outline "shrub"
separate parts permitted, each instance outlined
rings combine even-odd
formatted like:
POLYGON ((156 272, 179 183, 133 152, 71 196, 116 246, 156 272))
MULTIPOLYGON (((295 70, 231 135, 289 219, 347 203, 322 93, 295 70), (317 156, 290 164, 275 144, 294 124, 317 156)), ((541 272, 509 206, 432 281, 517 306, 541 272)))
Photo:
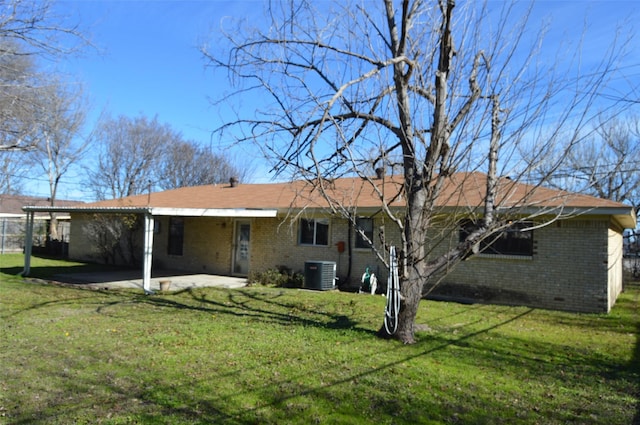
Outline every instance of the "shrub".
POLYGON ((298 273, 294 273, 284 268, 279 270, 271 268, 261 272, 251 272, 248 277, 248 286, 263 286, 274 287, 297 288, 301 288, 303 285, 304 278, 302 274, 298 273))

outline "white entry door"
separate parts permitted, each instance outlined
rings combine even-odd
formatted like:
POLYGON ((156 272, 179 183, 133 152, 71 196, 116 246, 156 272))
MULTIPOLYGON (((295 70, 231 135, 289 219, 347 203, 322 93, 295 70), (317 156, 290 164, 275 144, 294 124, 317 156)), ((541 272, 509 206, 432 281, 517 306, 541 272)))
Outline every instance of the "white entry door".
POLYGON ((246 275, 249 273, 250 255, 250 222, 246 221, 237 221, 235 227, 235 235, 234 260, 233 273, 239 275, 246 275))

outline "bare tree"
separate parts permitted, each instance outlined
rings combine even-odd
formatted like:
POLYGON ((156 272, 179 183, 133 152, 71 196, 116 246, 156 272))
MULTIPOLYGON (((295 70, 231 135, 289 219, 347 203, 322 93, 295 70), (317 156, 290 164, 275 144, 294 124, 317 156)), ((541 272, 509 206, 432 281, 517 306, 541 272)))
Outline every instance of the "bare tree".
MULTIPOLYGON (((334 4, 329 11, 326 3, 298 2, 270 2, 266 16, 271 19, 260 29, 229 28, 224 45, 230 46, 226 55, 205 46, 203 51, 212 65, 226 69, 236 90, 221 102, 226 105, 234 95, 251 96, 255 104, 250 113, 224 125, 219 131, 233 130, 240 142, 255 142, 276 165, 273 171, 306 180, 327 200, 333 212, 357 224, 355 206, 332 191, 331 179, 342 176, 360 176, 378 196, 384 216, 399 230, 401 304, 397 332, 390 336, 383 325, 379 335, 413 343, 416 311, 425 290, 456 263, 471 255, 478 244, 517 221, 531 220, 521 207, 528 204, 537 187, 548 179, 544 176, 525 193, 506 197, 515 180, 527 173, 528 166, 543 158, 548 147, 562 139, 569 150, 581 137, 581 130, 594 116, 591 111, 619 50, 612 48, 594 70, 583 76, 558 56, 558 61, 538 61, 544 29, 526 39, 530 10, 519 11, 520 4, 483 4, 468 2, 456 13, 455 1, 387 0, 376 2, 334 4), (453 219, 468 217, 473 223, 462 240, 441 234, 444 227, 458 230, 459 226, 436 226, 446 194, 459 196, 468 182, 453 177, 462 175, 478 177, 477 173, 455 175, 455 171, 482 171, 484 189, 479 205, 447 215, 453 219), (372 167, 399 173, 402 178, 379 181, 368 174, 372 167), (532 159, 519 157, 520 147, 540 142, 544 140, 532 159), (432 248, 433 240, 452 240, 443 253, 432 248), (392 203, 401 197, 405 208, 399 212, 392 203)), ((389 261, 384 251, 377 251, 380 261, 389 261)))
MULTIPOLYGON (((42 109, 38 111, 35 117, 37 124, 35 135, 35 143, 29 154, 33 162, 42 169, 47 176, 49 187, 49 200, 51 207, 56 204, 58 188, 61 179, 69 170, 71 166, 77 164, 89 147, 90 138, 83 138, 80 133, 85 122, 88 107, 84 98, 82 91, 72 86, 66 86, 60 82, 52 82, 41 94, 42 109)), ((52 240, 58 240, 56 214, 51 212, 49 235, 52 240)))
POLYGON ((60 55, 67 55, 78 51, 81 46, 87 43, 87 39, 77 25, 65 23, 66 18, 55 11, 52 1, 45 0, 36 2, 28 0, 1 0, 0 5, 0 38, 13 44, 22 46, 21 55, 56 57, 60 55))
POLYGON ((133 266, 139 265, 142 249, 140 245, 139 240, 136 236, 142 226, 140 217, 136 215, 116 214, 94 214, 86 223, 82 228, 92 242, 97 257, 106 264, 121 264, 133 266))
POLYGON ((227 182, 233 177, 243 180, 246 171, 235 165, 231 159, 222 155, 213 153, 210 149, 200 147, 194 142, 179 141, 171 145, 166 152, 156 178, 157 186, 163 190, 172 189, 182 187, 221 183, 227 182))
POLYGON ((22 152, 16 151, 7 151, 0 154, 0 194, 9 194, 13 195, 21 193, 24 179, 28 174, 31 169, 30 165, 22 152))
POLYGON ((64 17, 55 14, 54 9, 49 1, 13 0, 0 0, 0 150, 19 149, 26 149, 33 143, 34 121, 34 112, 40 108, 39 100, 41 92, 47 88, 47 80, 41 76, 37 69, 36 58, 57 58, 76 52, 87 41, 76 25, 66 25, 64 17))
POLYGON ((633 116, 628 118, 618 117, 601 120, 590 137, 576 149, 570 152, 566 157, 566 164, 555 173, 553 183, 563 189, 576 190, 602 198, 632 204, 636 210, 640 212, 640 117, 633 116))
POLYGON ((142 115, 134 118, 123 116, 113 119, 105 119, 96 131, 95 136, 98 152, 98 161, 96 166, 87 170, 88 182, 95 194, 100 199, 119 198, 147 192, 155 187, 155 179, 156 173, 170 147, 183 141, 181 136, 168 125, 160 123, 156 117, 150 119, 142 115))
POLYGON ((166 124, 160 123, 156 116, 151 120, 144 116, 132 118, 121 116, 115 119, 105 119, 98 127, 95 137, 98 150, 98 164, 87 169, 88 181, 98 199, 113 199, 143 193, 154 190, 163 190, 187 186, 214 184, 229 181, 230 177, 243 178, 247 172, 234 164, 232 160, 222 155, 215 154, 210 150, 199 146, 194 142, 184 140, 181 134, 166 124))
POLYGON ((37 72, 32 57, 22 55, 5 43, 5 47, 0 49, 5 51, 12 50, 13 54, 0 54, 0 151, 13 150, 25 150, 34 144, 37 125, 36 118, 37 113, 41 108, 40 95, 46 85, 37 72))

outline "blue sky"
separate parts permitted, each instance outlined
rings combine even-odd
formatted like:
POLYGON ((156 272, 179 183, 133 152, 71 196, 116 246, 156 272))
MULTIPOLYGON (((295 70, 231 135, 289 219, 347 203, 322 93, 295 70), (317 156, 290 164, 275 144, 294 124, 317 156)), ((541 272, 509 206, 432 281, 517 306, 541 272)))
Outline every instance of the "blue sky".
MULTIPOLYGON (((120 115, 134 116, 141 114, 151 117, 157 115, 160 121, 181 132, 184 137, 206 145, 219 143, 217 138, 212 138, 212 130, 221 124, 218 114, 208 98, 217 98, 226 89, 225 75, 208 69, 198 48, 204 41, 217 41, 221 22, 225 17, 260 22, 265 1, 174 1, 170 0, 126 1, 83 0, 79 1, 62 1, 56 6, 74 22, 79 22, 87 31, 98 50, 89 50, 81 57, 59 63, 58 67, 72 78, 82 82, 93 106, 89 128, 103 109, 114 117, 120 115)), ((575 45, 585 25, 590 48, 587 53, 600 54, 599 49, 607 48, 618 25, 625 23, 625 31, 636 31, 630 26, 639 21, 640 1, 559 1, 543 0, 535 3, 536 20, 550 19, 552 28, 548 42, 550 46, 562 39, 575 45)), ((78 174, 71 174, 64 178, 59 198, 78 199, 87 194, 82 188, 78 174)), ((634 41, 633 52, 626 60, 631 78, 639 79, 638 41, 634 41)), ((40 184, 31 186, 30 194, 47 196, 46 185, 40 184)), ((254 177, 254 181, 265 181, 269 178, 260 169, 254 177)), ((235 152, 236 156, 246 157, 247 152, 235 152)))
POLYGON ((144 114, 150 117, 157 115, 160 121, 168 123, 187 138, 204 143, 209 141, 212 128, 216 126, 209 99, 224 82, 215 76, 211 69, 205 69, 205 63, 198 47, 214 33, 225 16, 248 17, 253 9, 262 7, 262 2, 196 1, 159 1, 66 1, 62 3, 91 33, 91 38, 98 51, 91 51, 82 57, 67 64, 67 72, 86 84, 88 95, 92 98, 96 114, 103 109, 115 116, 144 114))
MULTIPOLYGON (((62 0, 55 5, 69 23, 78 23, 91 40, 93 47, 85 50, 81 56, 63 60, 55 66, 70 82, 81 82, 92 106, 87 125, 86 133, 91 130, 102 112, 114 117, 121 115, 133 117, 142 114, 151 118, 157 115, 159 121, 182 133, 185 138, 205 145, 218 144, 212 140, 212 130, 220 124, 210 100, 226 85, 224 79, 207 66, 198 48, 205 42, 217 38, 221 22, 228 17, 250 19, 261 12, 264 3, 260 1, 183 1, 161 0, 141 1, 119 0, 91 0, 69 1, 62 0)), ((82 184, 82 170, 76 168, 63 178, 58 197, 62 199, 85 199, 92 194, 82 184)), ((48 187, 44 178, 33 180, 28 187, 29 195, 48 196, 48 187)), ((254 161, 243 152, 229 152, 233 157, 244 156, 244 161, 254 161)))

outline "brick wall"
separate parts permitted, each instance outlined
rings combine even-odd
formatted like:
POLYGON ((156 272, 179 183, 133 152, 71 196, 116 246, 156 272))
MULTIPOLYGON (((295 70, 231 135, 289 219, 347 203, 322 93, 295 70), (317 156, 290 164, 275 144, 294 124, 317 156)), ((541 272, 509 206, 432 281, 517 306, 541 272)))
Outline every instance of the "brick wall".
MULTIPOLYGON (((155 268, 159 268, 199 273, 222 274, 230 274, 232 253, 233 221, 227 218, 205 217, 184 217, 184 235, 183 256, 168 255, 169 223, 169 217, 156 217, 155 222, 153 260, 155 268)), ((99 253, 93 244, 86 236, 84 227, 92 215, 73 215, 71 222, 72 229, 69 248, 69 257, 76 260, 85 261, 100 261, 99 253)), ((140 231, 139 238, 141 245, 143 236, 140 231)))
MULTIPOLYGON (((87 226, 95 220, 95 214, 71 214, 71 218, 69 240, 69 258, 77 261, 104 262, 103 254, 97 246, 94 238, 89 237, 87 226)), ((120 245, 120 250, 121 254, 114 255, 109 261, 119 265, 126 264, 132 261, 131 249, 126 242, 122 241, 120 245), (123 255, 127 260, 123 260, 123 255)), ((135 261, 142 261, 143 229, 142 231, 142 223, 138 234, 134 236, 133 241, 138 246, 134 246, 135 261)), ((114 215, 108 215, 101 217, 109 221, 114 215)))
POLYGON ((89 218, 89 216, 82 214, 71 214, 71 229, 69 243, 69 258, 78 261, 97 261, 93 257, 98 253, 84 234, 83 228, 89 218))
POLYGON ((338 225, 336 219, 330 219, 329 226, 329 246, 307 246, 298 244, 298 222, 282 221, 278 219, 260 218, 253 221, 252 232, 252 247, 251 270, 260 271, 281 266, 289 268, 294 272, 303 273, 305 261, 334 261, 338 266, 337 275, 346 272, 346 253, 339 254, 336 244, 344 240, 342 226, 338 225))
POLYGON ((154 267, 168 269, 181 270, 198 273, 231 275, 233 225, 233 221, 227 218, 209 217, 184 217, 184 235, 183 252, 181 256, 168 254, 169 228, 169 217, 158 217, 159 228, 154 235, 154 267))
MULTIPOLYGON (((483 301, 582 312, 609 312, 622 288, 622 236, 620 231, 610 227, 609 217, 595 217, 588 220, 580 218, 560 221, 534 231, 534 254, 530 257, 476 255, 459 264, 431 290, 430 296, 483 301)), ((339 283, 357 287, 366 267, 378 275, 382 287, 387 279, 386 269, 371 249, 353 249, 355 238, 351 238, 351 271, 349 276, 349 249, 340 254, 336 245, 340 241, 348 243, 349 224, 346 220, 330 217, 328 246, 307 246, 298 244, 298 222, 285 221, 281 218, 255 218, 251 221, 251 256, 250 271, 263 271, 271 268, 286 267, 295 272, 303 273, 305 261, 336 261, 339 283)), ((169 217, 160 217, 160 229, 154 235, 154 267, 217 274, 231 274, 233 255, 234 220, 229 218, 185 217, 183 256, 168 256, 167 251, 169 217)), ((70 258, 87 261, 95 253, 86 238, 80 237, 84 217, 74 216, 72 220, 72 237, 70 245, 70 258)), ((453 232, 432 247, 432 256, 443 252, 449 244, 457 243, 457 232, 453 232)), ((399 245, 399 236, 394 225, 387 224, 385 236, 387 243, 399 245)), ((379 230, 385 221, 377 216, 374 220, 374 242, 379 246, 379 230)), ((431 232, 439 238, 448 233, 434 226, 431 232)))
MULTIPOLYGON (((328 246, 315 246, 299 245, 298 240, 298 221, 279 221, 282 219, 254 219, 252 230, 252 246, 251 269, 255 271, 263 271, 270 268, 285 266, 294 272, 303 273, 305 261, 336 261, 337 269, 336 273, 339 278, 339 285, 357 286, 366 267, 370 267, 373 272, 380 271, 386 277, 384 266, 379 263, 371 249, 351 249, 351 276, 349 272, 349 224, 346 220, 333 217, 329 222, 329 241, 328 246), (340 241, 345 243, 345 252, 339 253, 337 245, 340 241)), ((374 220, 374 229, 378 228, 380 220, 374 220)), ((353 248, 355 238, 352 235, 351 244, 353 248)))
POLYGON ((504 257, 485 255, 476 255, 456 266, 433 291, 431 295, 475 299, 496 303, 502 303, 580 312, 608 312, 615 301, 616 292, 610 293, 608 283, 610 276, 616 277, 622 241, 613 235, 617 232, 609 230, 609 219, 604 217, 590 220, 578 219, 558 221, 548 226, 534 230, 534 254, 530 257, 504 257))

